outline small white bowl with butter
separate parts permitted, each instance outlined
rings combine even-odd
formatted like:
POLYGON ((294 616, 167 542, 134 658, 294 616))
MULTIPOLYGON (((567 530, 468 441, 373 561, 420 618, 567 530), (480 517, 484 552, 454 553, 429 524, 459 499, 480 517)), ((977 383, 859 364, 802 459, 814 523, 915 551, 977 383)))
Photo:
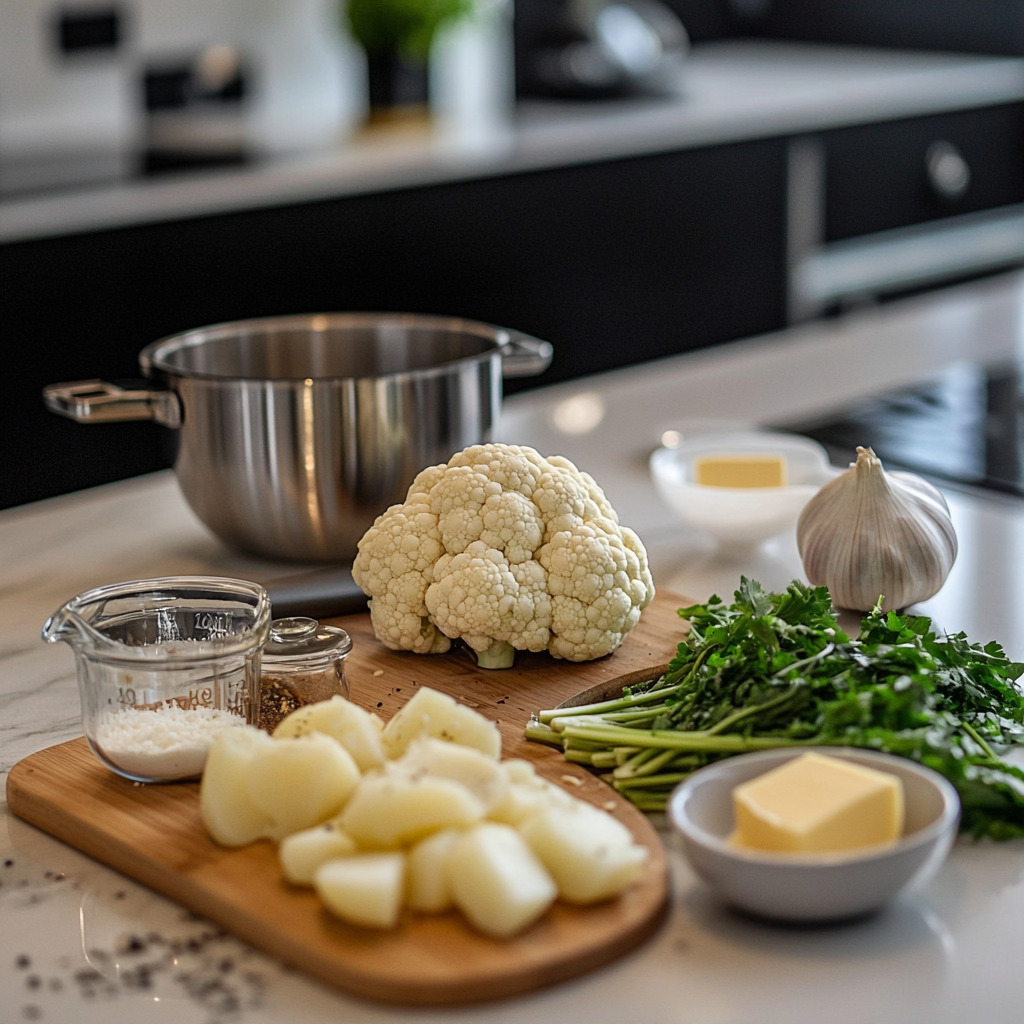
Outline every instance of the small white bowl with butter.
MULTIPOLYGON (((878 911, 900 895, 928 882, 944 861, 957 834, 961 806, 955 789, 943 776, 906 758, 855 748, 823 747, 793 747, 728 757, 696 772, 672 792, 667 815, 681 839, 683 850, 695 872, 726 904, 759 917, 783 921, 812 923, 833 922, 860 917, 878 911), (748 845, 737 834, 738 810, 743 811, 736 790, 779 769, 791 769, 791 762, 809 753, 879 772, 899 780, 901 825, 896 839, 879 841, 869 835, 867 844, 818 852, 796 849, 763 849, 748 845)), ((886 797, 868 791, 863 795, 875 819, 887 815, 886 797)), ((775 808, 770 811, 784 821, 792 815, 795 832, 810 826, 801 820, 802 809, 775 808)), ((800 790, 800 772, 792 770, 776 792, 800 790)), ((804 765, 810 779, 821 767, 809 762, 804 765)), ((848 832, 839 842, 855 841, 848 832)))
POLYGON ((750 430, 725 430, 682 435, 677 443, 663 445, 653 452, 648 463, 657 492, 681 521, 728 544, 757 545, 794 527, 801 510, 822 485, 838 473, 830 464, 826 450, 812 439, 782 432, 750 430))

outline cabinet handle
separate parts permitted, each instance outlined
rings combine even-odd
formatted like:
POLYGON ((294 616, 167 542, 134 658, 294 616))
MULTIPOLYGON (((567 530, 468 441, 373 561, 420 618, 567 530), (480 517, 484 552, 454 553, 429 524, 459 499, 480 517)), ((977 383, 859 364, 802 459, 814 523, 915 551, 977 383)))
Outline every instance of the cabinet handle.
POLYGON ((960 150, 953 144, 944 140, 938 140, 929 145, 925 154, 926 173, 929 184, 936 197, 945 202, 952 202, 960 199, 968 189, 971 179, 971 169, 960 150))

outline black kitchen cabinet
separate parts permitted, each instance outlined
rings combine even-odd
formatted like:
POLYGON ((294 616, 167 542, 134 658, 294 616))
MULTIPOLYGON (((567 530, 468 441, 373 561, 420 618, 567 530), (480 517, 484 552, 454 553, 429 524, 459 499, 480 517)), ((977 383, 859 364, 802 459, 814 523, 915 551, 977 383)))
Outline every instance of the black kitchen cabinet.
POLYGON ((541 377, 507 382, 506 392, 539 386, 778 328, 785 320, 785 139, 766 139, 739 143, 122 228, 87 234, 10 243, 0 247, 0 309, 15 386, 2 407, 5 466, 0 501, 3 508, 164 467, 172 460, 174 433, 147 423, 82 425, 46 412, 39 393, 47 383, 97 377, 120 379, 137 375, 137 353, 145 344, 170 333, 230 319, 326 310, 393 310, 456 315, 514 327, 554 343, 552 368, 541 377))
POLYGON ((725 0, 729 29, 770 38, 819 41, 873 47, 891 47, 1013 55, 1024 53, 1024 4, 1019 0, 898 0, 892 3, 873 0, 845 0, 841 3, 829 3, 824 0, 725 0))
POLYGON ((795 136, 790 143, 789 235, 787 249, 791 269, 789 319, 794 323, 870 301, 881 301, 1024 264, 1024 103, 1008 103, 840 127, 795 136))
POLYGON ((1008 104, 975 110, 966 110, 845 128, 824 133, 826 198, 824 221, 825 241, 834 241, 1024 202, 1024 105, 1008 104))

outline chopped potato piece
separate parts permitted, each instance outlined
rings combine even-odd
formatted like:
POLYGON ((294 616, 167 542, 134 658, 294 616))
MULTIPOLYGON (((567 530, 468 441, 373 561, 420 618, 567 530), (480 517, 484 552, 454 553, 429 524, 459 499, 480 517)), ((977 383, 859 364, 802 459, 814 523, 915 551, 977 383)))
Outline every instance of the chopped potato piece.
POLYGON ((517 825, 533 811, 553 804, 558 805, 575 803, 578 799, 537 774, 532 764, 523 759, 511 759, 500 763, 507 781, 501 797, 491 808, 488 815, 490 819, 510 824, 517 825))
POLYGON ((338 812, 358 784, 361 774, 352 756, 335 740, 323 734, 313 733, 290 739, 276 739, 250 763, 247 778, 247 788, 250 800, 271 818, 271 838, 279 840, 293 832, 321 823, 338 812))
POLYGON ((378 715, 367 711, 340 695, 336 695, 329 699, 301 707, 292 712, 279 723, 273 734, 275 738, 286 738, 317 732, 333 737, 347 749, 362 772, 383 765, 387 759, 381 738, 384 722, 378 715))
POLYGON ((548 805, 527 816, 518 826, 521 834, 554 879, 562 899, 575 904, 587 904, 605 900, 617 895, 638 880, 647 861, 648 850, 635 842, 629 829, 605 811, 576 799, 571 806, 548 805))
POLYGON ((448 694, 423 686, 385 725, 382 736, 385 749, 389 757, 398 758, 417 736, 431 736, 475 748, 496 759, 500 758, 501 746, 500 734, 496 725, 474 710, 458 702, 448 694))
POLYGON ((533 764, 524 758, 509 758, 501 762, 501 766, 509 781, 513 783, 532 783, 540 779, 533 764))
POLYGON ((426 775, 448 779, 461 784, 471 791, 487 812, 501 799, 507 787, 506 776, 499 762, 475 748, 427 736, 420 736, 413 741, 399 759, 392 762, 392 769, 401 769, 413 775, 426 775))
POLYGON ((402 905, 404 889, 405 856, 399 852, 378 852, 374 853, 360 853, 327 861, 316 870, 313 887, 328 909, 342 919, 353 924, 382 929, 394 928, 397 924, 402 905))
POLYGON ((488 935, 505 938, 519 933, 543 915, 557 896, 557 888, 551 877, 520 834, 512 826, 491 822, 484 822, 466 831, 455 841, 447 859, 449 878, 454 903, 475 927, 488 935))
POLYGON ((285 878, 294 885, 311 886, 317 869, 326 861, 357 853, 357 847, 354 841, 343 829, 337 819, 331 819, 319 825, 292 833, 284 838, 279 845, 278 854, 285 878))
POLYGON ((453 904, 451 886, 448 878, 447 859, 454 844, 462 833, 456 829, 445 829, 418 842, 408 850, 405 900, 408 907, 422 912, 437 913, 449 909, 453 904))
POLYGON ((204 825, 216 843, 229 847, 242 846, 271 835, 273 823, 268 813, 250 798, 247 783, 250 767, 274 742, 267 734, 255 727, 247 725, 220 731, 210 746, 200 786, 200 812, 204 825))
POLYGON ((365 776, 341 814, 342 826, 360 846, 372 849, 393 849, 445 828, 467 826, 481 820, 485 813, 483 805, 466 787, 452 780, 428 775, 413 776, 399 770, 387 770, 365 776))

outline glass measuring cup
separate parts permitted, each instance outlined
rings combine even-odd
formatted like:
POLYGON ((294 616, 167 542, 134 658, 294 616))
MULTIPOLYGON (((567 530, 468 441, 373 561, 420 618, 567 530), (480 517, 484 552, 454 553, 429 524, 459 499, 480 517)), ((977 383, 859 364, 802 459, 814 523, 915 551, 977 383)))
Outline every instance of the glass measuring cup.
POLYGON ((270 601, 260 585, 236 579, 197 576, 144 579, 100 587, 80 594, 56 611, 46 622, 41 633, 46 642, 66 641, 74 650, 85 737, 98 759, 114 772, 138 782, 165 782, 199 777, 209 744, 220 729, 253 721, 261 655, 270 627, 270 601))

